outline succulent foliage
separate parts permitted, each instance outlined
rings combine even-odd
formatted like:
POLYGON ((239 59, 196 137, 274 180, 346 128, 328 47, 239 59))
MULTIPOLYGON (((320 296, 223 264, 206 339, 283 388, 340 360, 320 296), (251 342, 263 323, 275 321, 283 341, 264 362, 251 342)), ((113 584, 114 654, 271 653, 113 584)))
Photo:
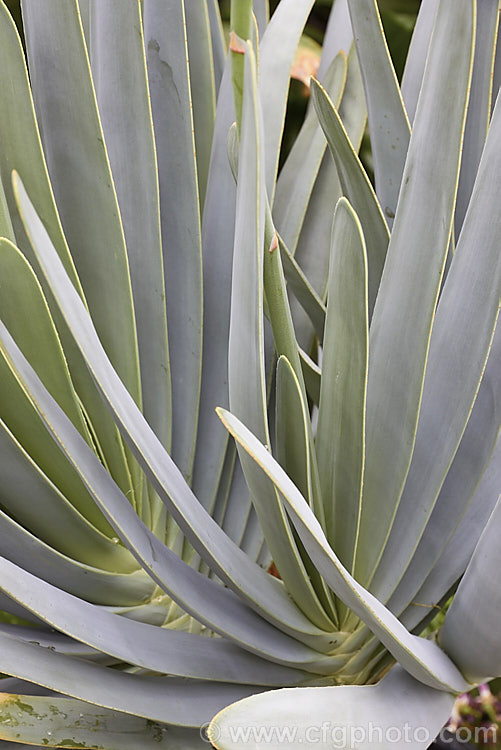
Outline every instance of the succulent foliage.
MULTIPOLYGON (((307 728, 377 725, 383 732, 410 722, 412 748, 425 748, 447 719, 455 696, 501 673, 499 565, 501 377, 500 289, 501 103, 494 106, 499 82, 498 0, 422 0, 401 86, 392 65, 375 0, 334 0, 306 119, 282 167, 278 170, 292 61, 314 0, 281 0, 271 17, 263 0, 232 1, 232 34, 227 52, 217 0, 21 0, 27 59, 8 8, 0 1, 0 549, 0 606, 26 624, 0 624, 0 746, 193 749, 208 747, 201 726, 220 749, 243 746, 234 728, 296 727, 288 747, 303 747, 307 728), (357 156, 368 116, 376 184, 374 188, 357 156), (437 640, 419 635, 454 592, 437 640)), ((282 747, 265 737, 249 736, 248 747, 282 747)), ((332 748, 332 736, 325 732, 315 746, 332 748)), ((358 748, 387 747, 364 737, 358 748)))

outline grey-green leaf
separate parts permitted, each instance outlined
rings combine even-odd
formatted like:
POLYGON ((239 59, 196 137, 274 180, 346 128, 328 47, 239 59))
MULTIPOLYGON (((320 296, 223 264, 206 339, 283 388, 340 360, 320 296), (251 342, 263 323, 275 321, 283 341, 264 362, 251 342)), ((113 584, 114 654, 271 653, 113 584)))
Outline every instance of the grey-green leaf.
POLYGON ((99 117, 83 33, 75 0, 56 0, 46 7, 33 0, 23 0, 23 21, 27 32, 30 75, 46 158, 65 234, 102 341, 122 379, 137 402, 141 401, 138 366, 136 333, 128 264, 120 213, 99 117), (103 252, 103 248, 115 247, 115 253, 103 252), (66 136, 72 132, 71 140, 66 136))
MULTIPOLYGON (((19 380, 30 393, 30 397, 53 437, 82 478, 95 501, 124 543, 156 583, 184 609, 212 629, 235 640, 257 654, 273 655, 274 660, 283 661, 278 654, 286 655, 285 662, 314 664, 310 671, 317 671, 318 654, 266 622, 230 591, 192 569, 167 547, 144 525, 103 466, 90 450, 74 427, 47 392, 1 322, 2 348, 19 380)), ((200 508, 195 500, 197 518, 205 524, 200 534, 219 537, 211 552, 217 552, 217 546, 230 547, 244 569, 236 570, 232 562, 223 567, 214 566, 220 577, 227 577, 225 570, 241 579, 244 589, 255 588, 260 590, 259 598, 254 592, 255 606, 263 608, 263 591, 267 590, 266 615, 285 630, 316 644, 321 641, 322 634, 296 609, 279 584, 248 559, 224 534, 208 515, 200 519, 200 508), (278 616, 273 618, 273 609, 278 616)), ((168 455, 162 449, 163 460, 168 462, 168 455)), ((326 662, 325 668, 329 669, 329 658, 319 662, 326 662)))
POLYGON ((408 153, 393 230, 370 329, 370 355, 367 395, 367 427, 366 464, 358 554, 356 566, 357 579, 366 582, 370 580, 391 528, 412 457, 432 325, 450 236, 459 171, 462 139, 471 72, 474 37, 474 3, 470 0, 459 6, 452 0, 445 0, 440 5, 408 153), (440 169, 437 169, 437 153, 441 154, 440 169), (449 82, 452 76, 457 84, 452 89, 449 82))
POLYGON ((334 217, 328 291, 328 300, 322 363, 322 372, 316 444, 321 491, 325 509, 328 536, 342 563, 348 570, 352 570, 357 540, 364 467, 365 441, 365 409, 368 361, 368 338, 367 259, 363 232, 358 218, 346 199, 341 198, 337 205, 334 217))
POLYGON ((227 428, 254 461, 257 468, 271 479, 280 492, 303 544, 319 572, 325 581, 350 609, 364 621, 381 642, 409 673, 422 682, 439 690, 462 692, 467 689, 468 684, 451 660, 434 643, 410 634, 392 613, 375 597, 355 580, 343 566, 330 546, 317 519, 301 494, 287 475, 266 449, 238 419, 223 409, 219 409, 218 414, 227 428))
POLYGON ((208 733, 217 750, 237 750, 245 740, 256 750, 281 750, 285 737, 287 747, 296 750, 309 746, 324 750, 330 750, 334 747, 347 748, 355 747, 359 750, 386 750, 394 741, 411 750, 425 750, 444 724, 452 708, 453 698, 423 685, 404 672, 398 665, 375 686, 342 686, 302 688, 298 690, 282 690, 251 697, 225 709, 212 720, 208 733))
POLYGON ((465 127, 463 152, 455 214, 455 234, 459 236, 468 207, 487 134, 492 106, 496 100, 497 92, 493 92, 493 79, 494 65, 497 42, 500 7, 498 0, 477 2, 476 38, 475 54, 467 118, 465 127))
POLYGON ((372 313, 379 287, 389 240, 388 228, 372 186, 347 134, 339 114, 326 92, 319 83, 312 79, 312 95, 315 108, 334 159, 343 191, 361 220, 364 234, 367 239, 369 312, 372 313))
MULTIPOLYGON (((311 107, 298 135, 282 168, 277 182, 273 206, 273 217, 278 231, 294 256, 295 251, 313 187, 326 149, 326 142, 313 107, 311 107)), ((334 59, 323 80, 323 84, 334 102, 339 107, 346 80, 347 72, 347 57, 341 51, 334 59)))
MULTIPOLYGON (((126 550, 100 531, 74 507, 55 485, 43 472, 26 452, 4 423, 0 421, 0 464, 3 480, 0 498, 4 509, 13 515, 24 527, 57 550, 87 564, 96 565, 115 571, 128 571, 136 569, 137 565, 126 550), (60 533, 61 528, 65 528, 65 534, 60 533)), ((75 474, 72 474, 69 493, 75 503, 74 495, 81 492, 80 482, 75 474)), ((40 441, 46 442, 46 433, 40 433, 40 441)), ((62 470, 68 475, 71 468, 63 465, 62 470)), ((55 453, 53 457, 58 463, 62 459, 55 453)))
POLYGON ((91 42, 90 57, 99 110, 123 224, 133 292, 138 342, 144 414, 166 447, 170 446, 171 411, 169 366, 162 251, 157 161, 146 69, 140 10, 137 0, 100 0, 90 4, 91 42))
POLYGON ((409 118, 412 124, 415 115, 427 57, 430 40, 440 0, 422 0, 414 29, 402 79, 401 91, 409 118))
MULTIPOLYGON (((169 729, 166 725, 97 707, 78 700, 53 696, 37 696, 13 694, 2 694, 0 701, 2 715, 15 717, 9 722, 3 721, 0 728, 0 737, 5 740, 14 740, 21 738, 32 747, 34 743, 44 743, 36 747, 105 747, 109 750, 135 750, 139 741, 145 750, 152 750, 158 747, 171 747, 169 729)), ((22 746, 9 743, 8 747, 17 748, 22 746)), ((5 743, 1 742, 1 747, 5 748, 5 743)))
MULTIPOLYGON (((481 489, 485 474, 496 459, 495 452, 501 425, 501 383, 499 376, 501 365, 501 328, 498 324, 487 363, 473 408, 460 443, 441 488, 436 503, 409 564, 388 604, 392 611, 399 612, 415 598, 420 587, 436 567, 438 573, 444 564, 443 555, 449 556, 448 545, 474 508, 478 508, 478 516, 482 518, 477 493, 481 489)), ((460 557, 462 559, 467 547, 463 542, 462 555, 456 554, 456 563, 461 571, 460 557)), ((476 544, 479 533, 472 528, 471 536, 476 544)), ((437 596, 436 601, 440 600, 442 596, 437 596)))
POLYGON ((56 629, 97 650, 110 655, 122 662, 133 661, 134 665, 150 671, 195 679, 242 684, 273 685, 301 683, 308 676, 299 670, 290 669, 259 658, 237 647, 225 640, 187 633, 168 628, 164 629, 118 616, 56 588, 13 564, 6 559, 0 557, 0 568, 2 575, 0 587, 2 591, 56 629))
POLYGON ((229 398, 230 406, 260 437, 264 442, 268 442, 267 401, 264 368, 263 291, 263 269, 265 205, 263 129, 260 106, 258 101, 256 60, 250 44, 246 44, 245 61, 245 77, 236 204, 235 236, 234 241, 231 304, 231 319, 228 362, 229 398))
POLYGON ((40 684, 58 692, 107 708, 124 712, 155 721, 170 723, 186 727, 197 727, 209 720, 214 713, 235 700, 256 692, 256 688, 252 689, 213 683, 209 692, 205 683, 196 681, 191 683, 181 679, 128 673, 53 651, 0 632, 0 669, 7 674, 40 684))
POLYGON ((442 600, 455 585, 463 574, 472 556, 477 543, 498 501, 501 482, 501 440, 499 436, 488 465, 479 482, 471 502, 437 563, 422 585, 414 600, 407 608, 401 618, 409 628, 416 628, 425 617, 429 608, 434 608, 436 602, 442 600))
POLYGON ((501 563, 501 547, 499 543, 499 530, 501 519, 501 496, 479 540, 472 557, 446 616, 440 635, 440 643, 456 662, 468 679, 473 682, 484 682, 489 678, 501 676, 501 645, 498 624, 498 617, 500 602, 498 579, 496 573, 501 563))
POLYGON ((496 324, 501 296, 501 264, 499 260, 499 237, 501 222, 496 206, 496 197, 500 188, 501 154, 498 146, 501 133, 501 101, 495 110, 467 216, 438 304, 429 345, 428 364, 423 386, 420 416, 416 434, 414 451, 401 502, 388 543, 389 547, 382 559, 376 591, 385 598, 407 565, 404 552, 413 551, 422 533, 465 429, 479 388, 489 354, 496 324))
POLYGON ((228 347, 231 298, 232 254, 234 239, 236 185, 228 163, 227 148, 228 131, 235 119, 232 89, 230 57, 227 64, 220 86, 202 226, 203 264, 203 342, 202 373, 197 444, 193 475, 193 488, 202 505, 209 510, 213 507, 226 452, 227 436, 214 412, 216 405, 228 405, 228 347), (222 204, 225 208, 223 214, 220 209, 222 204))
POLYGON ((197 429, 200 391, 202 344, 202 270, 201 223, 193 126, 192 100, 190 88, 185 25, 184 2, 152 0, 144 0, 144 33, 149 84, 157 149, 164 270, 172 386, 172 455, 187 480, 191 481, 197 429))
POLYGON ((368 111, 372 153, 377 196, 389 226, 393 224, 410 135, 410 127, 385 37, 376 0, 350 0, 348 4, 353 28, 356 46, 363 78, 368 111))
POLYGON ((282 135, 284 124, 291 68, 296 48, 314 0, 282 0, 273 15, 261 41, 259 62, 260 74, 259 87, 263 110, 266 167, 265 176, 267 192, 271 203, 273 199, 282 135))
MULTIPOLYGON (((185 482, 179 470, 163 448, 112 368, 98 339, 91 322, 63 268, 20 182, 19 193, 24 215, 37 239, 36 248, 48 278, 82 353, 86 358, 101 393, 131 445, 146 473, 170 510, 173 516, 212 567, 229 582, 228 573, 239 578, 237 588, 242 591, 256 587, 251 599, 260 609, 264 602, 263 591, 268 590, 266 611, 276 610, 278 623, 282 623, 282 618, 296 622, 300 630, 320 635, 307 619, 300 614, 281 589, 277 589, 272 579, 250 561, 224 534, 210 516, 205 513, 185 482), (221 554, 225 557, 229 553, 234 562, 216 562, 221 554), (214 542, 215 534, 219 542, 214 542)), ((57 420, 71 442, 75 439, 62 414, 57 420)), ((79 461, 74 457, 72 462, 80 473, 79 461)), ((48 397, 42 390, 38 390, 40 399, 48 397)), ((39 388, 40 384, 33 380, 31 387, 39 388)), ((25 370, 31 374, 31 367, 25 370)), ((107 482, 111 481, 107 473, 107 482)))
POLYGON ((209 169, 216 108, 216 81, 210 19, 206 0, 202 4, 189 2, 185 3, 186 31, 187 37, 191 95, 193 107, 193 119, 200 207, 203 211, 209 169))

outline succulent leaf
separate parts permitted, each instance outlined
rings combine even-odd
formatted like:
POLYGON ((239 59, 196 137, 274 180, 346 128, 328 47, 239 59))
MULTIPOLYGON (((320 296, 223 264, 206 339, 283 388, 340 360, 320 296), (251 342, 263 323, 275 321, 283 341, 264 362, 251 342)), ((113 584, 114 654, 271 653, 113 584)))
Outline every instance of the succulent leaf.
MULTIPOLYGON (((470 81, 474 40, 475 3, 465 3, 451 15, 447 0, 439 7, 404 172, 396 216, 372 319, 369 346, 371 352, 367 391, 367 434, 365 476, 358 551, 355 572, 360 581, 370 581, 388 538, 412 458, 431 332, 450 235, 459 171, 461 147, 470 81), (455 76, 457 87, 451 92, 448 76, 455 76), (437 170, 437 150, 441 155, 440 170, 437 170), (436 100, 443 103, 439 111, 435 105, 436 100)), ((368 248, 369 278, 371 273, 371 254, 368 248)))
POLYGON ((314 0, 279 0, 271 17, 269 0, 233 1, 228 53, 218 0, 56 0, 51 4, 22 0, 27 55, 4 0, 0 0, 0 607, 12 616, 1 630, 0 747, 173 748, 231 747, 332 746, 343 731, 345 746, 382 747, 399 740, 418 750, 427 746, 450 712, 453 696, 501 672, 496 621, 501 441, 499 196, 501 104, 491 107, 499 89, 498 0, 422 0, 401 88, 396 78, 376 0, 334 0, 327 25, 317 80, 303 90, 306 117, 292 146, 283 136, 293 61, 314 0), (437 642, 426 637, 430 620, 439 632, 437 642))
POLYGON ((391 742, 400 740, 413 750, 425 749, 443 725, 453 704, 450 694, 438 692, 415 680, 396 666, 377 686, 312 687, 292 691, 284 689, 265 696, 254 696, 224 710, 214 718, 209 727, 208 735, 218 750, 231 750, 242 746, 248 736, 248 744, 257 750, 268 748, 278 750, 286 739, 287 745, 295 750, 310 744, 326 750, 342 742, 345 747, 355 746, 361 750, 383 750, 391 742), (403 715, 407 719, 403 726, 403 715))
POLYGON ((492 571, 497 569, 500 558, 499 535, 499 520, 501 516, 501 499, 499 499, 480 538, 451 605, 446 615, 440 636, 442 646, 455 660, 465 675, 477 683, 486 681, 501 670, 500 656, 499 632, 495 624, 495 619, 499 606, 499 592, 492 571), (477 617, 481 607, 482 617, 477 617))
POLYGON ((334 214, 325 334, 323 342, 322 372, 316 442, 322 496, 325 508, 327 535, 344 566, 352 572, 356 551, 363 483, 365 444, 365 414, 368 360, 368 338, 367 258, 363 233, 358 218, 346 199, 341 197, 334 214))

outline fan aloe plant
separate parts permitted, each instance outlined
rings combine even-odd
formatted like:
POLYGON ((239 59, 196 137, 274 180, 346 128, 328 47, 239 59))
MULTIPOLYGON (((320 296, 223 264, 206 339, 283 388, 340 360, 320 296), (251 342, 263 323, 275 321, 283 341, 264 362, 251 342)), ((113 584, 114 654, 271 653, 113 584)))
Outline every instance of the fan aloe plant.
POLYGON ((400 89, 394 73, 374 0, 335 0, 307 116, 280 173, 278 167, 291 63, 314 0, 282 0, 269 20, 265 1, 233 0, 231 45, 227 55, 216 0, 21 0, 27 57, 6 6, 0 0, 0 370, 0 606, 26 622, 0 625, 0 747, 184 748, 219 747, 385 747, 393 741, 424 749, 445 722, 456 695, 501 673, 499 538, 501 335, 496 325, 500 301, 501 104, 491 111, 499 73, 495 58, 499 0, 423 0, 400 89), (368 114, 375 175, 374 190, 357 155, 368 114), (437 641, 420 635, 454 593, 437 641))

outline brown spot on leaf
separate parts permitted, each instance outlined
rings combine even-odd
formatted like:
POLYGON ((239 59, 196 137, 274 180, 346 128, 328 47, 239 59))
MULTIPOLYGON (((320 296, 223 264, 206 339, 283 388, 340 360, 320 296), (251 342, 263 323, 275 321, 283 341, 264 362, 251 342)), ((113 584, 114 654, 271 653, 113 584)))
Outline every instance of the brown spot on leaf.
POLYGON ((267 571, 270 575, 276 578, 281 580, 281 577, 273 561, 272 561, 267 571))

